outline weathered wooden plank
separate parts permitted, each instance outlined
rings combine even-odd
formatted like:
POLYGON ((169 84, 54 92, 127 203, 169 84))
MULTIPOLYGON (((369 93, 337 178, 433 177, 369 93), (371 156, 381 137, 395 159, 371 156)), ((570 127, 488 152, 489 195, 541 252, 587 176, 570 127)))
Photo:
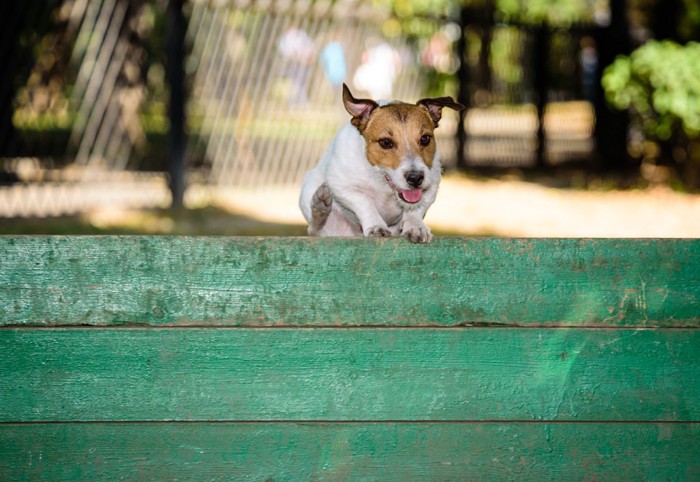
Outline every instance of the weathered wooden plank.
POLYGON ((565 424, 533 423, 417 424, 407 423, 341 424, 336 423, 280 424, 167 423, 163 424, 106 424, 0 425, 0 479, 5 480, 324 480, 533 480, 696 480, 700 477, 700 424, 565 424))
POLYGON ((0 237, 0 325, 60 324, 237 325, 452 325, 469 324, 627 326, 700 326, 700 240, 439 239, 426 247, 396 240, 279 238, 94 237, 0 237))
POLYGON ((501 328, 411 329, 402 328, 290 329, 210 328, 132 329, 0 329, 0 422, 62 421, 217 420, 599 420, 700 421, 700 330, 555 329, 501 328))

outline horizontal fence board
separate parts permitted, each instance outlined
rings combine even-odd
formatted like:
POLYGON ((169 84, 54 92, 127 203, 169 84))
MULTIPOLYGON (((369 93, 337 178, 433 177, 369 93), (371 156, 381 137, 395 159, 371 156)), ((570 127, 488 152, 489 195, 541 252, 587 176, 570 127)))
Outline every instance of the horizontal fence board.
POLYGON ((101 237, 0 237, 0 325, 237 325, 260 326, 283 325, 385 325, 405 326, 491 324, 518 325, 636 326, 700 326, 700 240, 439 239, 424 247, 399 240, 274 238, 101 237))
POLYGON ((263 420, 524 420, 700 421, 700 329, 651 330, 603 329, 458 328, 444 329, 373 328, 278 329, 222 328, 118 329, 83 328, 79 329, 0 329, 0 422, 68 421, 263 420))
POLYGON ((700 475, 700 424, 555 424, 541 423, 409 424, 383 423, 377 424, 295 423, 259 424, 166 423, 162 424, 106 424, 0 425, 0 480, 386 480, 621 480, 696 480, 700 475))

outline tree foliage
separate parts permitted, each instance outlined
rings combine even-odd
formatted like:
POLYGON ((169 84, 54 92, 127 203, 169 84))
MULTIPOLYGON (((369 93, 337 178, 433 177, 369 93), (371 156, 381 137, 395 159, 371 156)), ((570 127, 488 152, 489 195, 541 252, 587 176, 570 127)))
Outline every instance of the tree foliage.
POLYGON ((506 22, 511 21, 517 21, 525 23, 545 23, 558 26, 565 26, 579 22, 591 22, 598 16, 607 12, 607 0, 497 0, 493 3, 489 0, 463 0, 459 2, 448 0, 374 0, 376 6, 389 7, 399 19, 408 19, 416 16, 449 17, 456 17, 460 7, 464 6, 472 8, 493 8, 493 13, 497 20, 506 22))
POLYGON ((607 99, 611 105, 620 110, 629 110, 640 119, 646 135, 658 140, 667 141, 680 129, 690 138, 700 137, 700 43, 691 42, 683 46, 671 41, 650 41, 628 56, 619 57, 613 64, 606 69, 602 80, 607 99))
POLYGON ((507 20, 513 19, 527 23, 544 23, 559 26, 565 26, 579 22, 592 22, 597 15, 607 11, 607 2, 598 0, 531 0, 523 2, 522 0, 496 0, 497 11, 507 20))

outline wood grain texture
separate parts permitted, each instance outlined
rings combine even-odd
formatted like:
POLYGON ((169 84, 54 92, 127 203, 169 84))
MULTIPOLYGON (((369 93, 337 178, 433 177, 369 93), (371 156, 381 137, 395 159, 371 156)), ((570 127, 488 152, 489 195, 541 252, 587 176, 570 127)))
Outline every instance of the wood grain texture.
POLYGON ((700 240, 574 240, 439 239, 425 247, 397 240, 276 238, 103 237, 0 237, 0 480, 94 480, 117 479, 166 480, 620 480, 700 480, 700 240))
POLYGON ((700 421, 700 331, 692 329, 656 330, 459 328, 455 329, 356 328, 348 329, 186 329, 0 329, 0 422, 224 420, 228 421, 307 420, 499 420, 700 421))
POLYGON ((0 479, 5 480, 260 480, 290 481, 305 480, 380 480, 384 481, 429 480, 507 480, 530 481, 557 480, 697 480, 700 475, 700 425, 652 424, 550 424, 546 423, 404 424, 391 423, 365 424, 310 423, 253 424, 192 423, 188 424, 106 424, 0 425, 0 479))
POLYGON ((610 326, 700 326, 700 240, 587 240, 439 239, 425 247, 397 240, 276 238, 103 237, 0 237, 0 325, 245 325, 249 326, 318 325, 450 326, 476 324, 610 326))

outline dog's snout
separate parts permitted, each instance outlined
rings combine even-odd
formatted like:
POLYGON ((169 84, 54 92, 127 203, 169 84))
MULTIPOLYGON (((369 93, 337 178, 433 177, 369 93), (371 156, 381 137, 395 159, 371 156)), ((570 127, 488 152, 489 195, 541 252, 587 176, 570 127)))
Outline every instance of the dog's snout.
POLYGON ((405 176, 407 183, 411 186, 415 188, 419 188, 422 184, 424 179, 424 174, 420 171, 408 171, 405 176))

